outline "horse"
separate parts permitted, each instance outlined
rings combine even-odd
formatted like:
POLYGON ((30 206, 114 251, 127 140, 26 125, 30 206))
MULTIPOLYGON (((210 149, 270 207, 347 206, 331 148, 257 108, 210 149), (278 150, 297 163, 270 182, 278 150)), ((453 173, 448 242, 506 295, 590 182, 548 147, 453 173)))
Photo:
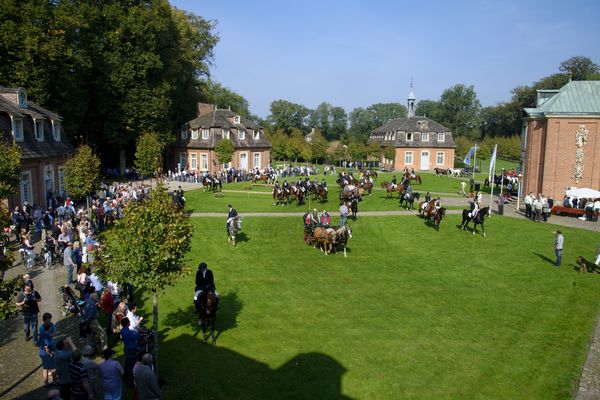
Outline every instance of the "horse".
POLYGON ((414 201, 416 200, 418 201, 420 197, 420 193, 416 192, 415 192, 411 194, 410 194, 407 199, 406 195, 400 197, 399 204, 400 207, 402 207, 404 202, 406 202, 406 207, 404 208, 412 210, 414 207, 414 201))
POLYGON ((364 188, 355 188, 357 187, 346 186, 340 192, 339 196, 339 200, 342 202, 349 201, 353 198, 356 197, 360 200, 362 199, 362 196, 364 192, 364 188))
POLYGON ((353 219, 356 220, 358 209, 358 200, 355 198, 354 197, 350 203, 350 209, 352 216, 353 219))
POLYGON ((486 236, 484 226, 484 222, 485 218, 489 213, 489 207, 485 207, 478 210, 477 214, 473 217, 469 217, 470 211, 471 210, 463 209, 462 216, 462 222, 459 227, 464 230, 468 230, 468 223, 472 221, 474 222, 474 225, 472 233, 475 234, 475 232, 477 225, 481 225, 483 238, 486 236))
POLYGON ((365 190, 369 193, 369 196, 371 196, 373 187, 373 183, 367 180, 366 180, 361 183, 360 183, 359 187, 364 189, 365 190))
POLYGON ((266 187, 271 180, 269 176, 264 174, 260 174, 262 175, 254 175, 251 181, 252 184, 254 184, 257 182, 264 182, 264 183, 266 187))
POLYGON ((437 168, 437 166, 434 170, 436 177, 442 176, 442 175, 446 176, 449 174, 449 170, 441 168, 437 168))
POLYGON ((331 243, 331 249, 335 251, 337 246, 342 245, 344 253, 344 257, 347 257, 347 244, 349 239, 352 238, 352 232, 350 227, 346 226, 341 227, 336 229, 334 227, 335 234, 332 242, 331 243))
POLYGON ((172 194, 172 204, 175 209, 180 210, 184 208, 185 204, 185 197, 182 196, 180 192, 176 191, 172 194))
POLYGON ((398 185, 394 188, 391 183, 385 181, 381 183, 381 187, 386 190, 386 198, 393 198, 393 194, 394 192, 398 192, 400 197, 401 195, 405 188, 402 184, 398 185))
POLYGON ((213 345, 216 344, 215 328, 216 318, 216 314, 218 307, 218 298, 213 291, 208 290, 204 291, 199 290, 195 292, 194 300, 194 304, 198 317, 198 324, 202 325, 203 337, 203 341, 205 344, 210 336, 213 345))
POLYGON ((412 180, 419 183, 420 184, 422 184, 422 181, 420 175, 416 175, 408 172, 404 175, 404 179, 406 179, 410 182, 412 180))
POLYGON ((441 221, 446 213, 446 209, 442 207, 436 211, 436 212, 431 215, 434 225, 438 231, 441 221))
POLYGON ((319 226, 314 229, 313 233, 314 243, 315 249, 318 245, 321 251, 327 255, 331 249, 332 245, 331 245, 335 231, 333 228, 326 228, 319 226))
POLYGON ((326 188, 321 185, 319 185, 316 187, 317 195, 321 203, 327 202, 327 200, 328 192, 326 188))
POLYGON ((237 236, 239 231, 241 230, 242 220, 241 216, 237 215, 239 216, 234 217, 230 223, 228 225, 228 242, 232 243, 234 247, 236 244, 237 236))
POLYGON ((452 177, 460 177, 462 172, 463 171, 459 168, 449 168, 447 171, 448 174, 452 177))
POLYGON ((304 188, 300 187, 296 187, 296 194, 297 206, 299 206, 304 203, 304 199, 305 197, 306 191, 304 188))

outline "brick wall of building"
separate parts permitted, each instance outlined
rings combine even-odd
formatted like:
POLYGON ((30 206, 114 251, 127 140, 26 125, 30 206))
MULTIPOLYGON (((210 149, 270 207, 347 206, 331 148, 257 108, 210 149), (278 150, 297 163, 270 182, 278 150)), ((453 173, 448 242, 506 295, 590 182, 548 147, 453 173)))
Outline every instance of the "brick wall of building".
POLYGON ((442 169, 454 168, 455 149, 451 148, 396 148, 396 156, 394 162, 394 170, 403 170, 405 166, 409 169, 414 169, 416 171, 433 171, 434 168, 444 168, 442 169), (421 161, 423 152, 429 152, 429 159, 428 168, 422 168, 421 161), (406 164, 405 161, 407 152, 412 152, 412 157, 413 159, 411 164, 406 164), (444 153, 444 162, 441 164, 437 164, 437 153, 444 153))

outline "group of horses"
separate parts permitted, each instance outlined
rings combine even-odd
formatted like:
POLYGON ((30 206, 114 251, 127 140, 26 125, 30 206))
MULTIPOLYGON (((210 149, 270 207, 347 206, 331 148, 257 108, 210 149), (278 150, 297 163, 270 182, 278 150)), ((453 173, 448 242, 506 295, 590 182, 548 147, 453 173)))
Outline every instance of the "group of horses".
POLYGON ((299 180, 291 185, 279 187, 274 187, 272 192, 273 202, 274 206, 281 204, 283 206, 295 202, 299 206, 305 203, 307 196, 312 196, 312 200, 318 200, 322 203, 327 202, 328 191, 326 187, 321 184, 309 181, 299 180))
POLYGON ((469 175, 469 173, 467 169, 455 168, 450 168, 446 169, 442 168, 436 168, 438 167, 434 168, 435 176, 437 177, 441 176, 460 177, 465 177, 469 175))
POLYGON ((347 226, 335 227, 319 226, 313 227, 306 224, 304 232, 304 239, 306 243, 320 249, 323 254, 328 255, 331 251, 335 252, 340 245, 343 249, 344 257, 347 257, 347 244, 349 239, 352 238, 352 232, 351 228, 347 226))
POLYGON ((204 188, 204 191, 218 191, 222 190, 222 185, 221 178, 220 180, 215 172, 213 175, 208 174, 202 177, 202 184, 204 188))

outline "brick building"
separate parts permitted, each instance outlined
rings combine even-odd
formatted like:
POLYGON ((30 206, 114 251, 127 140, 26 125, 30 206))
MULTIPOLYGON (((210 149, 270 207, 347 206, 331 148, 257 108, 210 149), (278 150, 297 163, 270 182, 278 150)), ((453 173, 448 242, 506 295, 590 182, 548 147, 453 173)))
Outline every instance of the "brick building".
POLYGON ((219 109, 212 104, 198 103, 198 116, 182 126, 176 141, 171 147, 172 159, 170 167, 174 170, 193 170, 198 173, 207 172, 214 172, 231 167, 241 171, 248 171, 256 168, 263 169, 269 165, 271 145, 268 141, 261 127, 256 123, 227 109, 219 109), (221 139, 230 139, 235 147, 231 162, 225 165, 219 164, 215 149, 221 139))
POLYGON ((22 169, 20 183, 18 191, 8 199, 9 207, 26 203, 47 206, 46 198, 49 190, 56 194, 62 194, 64 190, 64 164, 68 156, 74 153, 75 149, 66 138, 62 129, 62 117, 27 100, 27 91, 22 88, 8 88, 0 87, 0 135, 3 140, 14 140, 21 148, 22 169))
POLYGON ((521 164, 523 168, 523 184, 522 193, 541 193, 549 198, 561 200, 567 187, 575 187, 600 189, 600 81, 574 81, 568 83, 559 90, 538 90, 536 108, 526 108, 522 134, 522 149, 521 164))
POLYGON ((383 125, 373 130, 370 134, 368 145, 376 141, 383 149, 391 144, 395 150, 395 156, 393 160, 382 157, 381 165, 389 169, 398 170, 403 170, 405 167, 417 171, 425 171, 432 170, 436 167, 446 169, 454 167, 455 148, 452 133, 449 129, 429 118, 415 116, 415 98, 411 85, 411 90, 407 100, 407 118, 392 119, 383 125))

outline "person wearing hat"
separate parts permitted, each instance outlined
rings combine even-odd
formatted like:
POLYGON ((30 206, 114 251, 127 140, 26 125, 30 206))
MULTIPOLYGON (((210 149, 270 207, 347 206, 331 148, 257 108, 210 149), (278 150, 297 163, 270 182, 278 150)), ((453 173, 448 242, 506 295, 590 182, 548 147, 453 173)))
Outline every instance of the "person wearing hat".
POLYGON ((107 349, 103 351, 103 357, 105 361, 99 364, 98 367, 100 378, 102 388, 104 392, 104 399, 109 400, 114 400, 121 399, 122 391, 122 387, 121 380, 124 375, 124 370, 120 363, 114 359, 115 351, 111 349, 107 349))
POLYGON ((228 213, 226 224, 226 229, 227 235, 229 232, 229 228, 230 224, 233 219, 234 218, 238 216, 238 214, 236 210, 231 206, 233 205, 228 205, 229 210, 228 213))

